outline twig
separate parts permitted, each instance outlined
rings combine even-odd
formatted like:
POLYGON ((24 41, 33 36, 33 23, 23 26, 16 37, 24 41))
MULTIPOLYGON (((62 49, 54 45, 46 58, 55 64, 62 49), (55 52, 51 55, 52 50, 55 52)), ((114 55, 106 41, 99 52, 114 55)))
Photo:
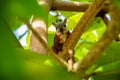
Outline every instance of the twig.
POLYGON ((113 5, 109 8, 111 8, 111 19, 112 19, 109 25, 109 26, 103 36, 93 47, 84 58, 80 61, 78 63, 76 66, 75 68, 74 66, 75 72, 80 73, 84 72, 98 59, 102 53, 107 47, 116 37, 120 32, 120 22, 119 24, 120 19, 120 15, 116 16, 119 12, 120 13, 118 9, 117 11, 117 8, 113 5))

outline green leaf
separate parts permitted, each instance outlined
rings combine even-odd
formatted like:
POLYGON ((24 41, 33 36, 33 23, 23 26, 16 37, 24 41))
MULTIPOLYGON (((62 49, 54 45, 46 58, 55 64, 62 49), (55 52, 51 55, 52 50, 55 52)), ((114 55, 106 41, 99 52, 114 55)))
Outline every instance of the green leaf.
POLYGON ((78 80, 78 78, 74 73, 68 72, 53 59, 49 56, 47 55, 37 54, 37 53, 26 50, 21 49, 17 49, 14 51, 18 54, 19 54, 20 61, 21 60, 23 61, 21 65, 22 70, 21 71, 23 75, 24 73, 25 79, 29 80, 28 79, 32 80, 36 79, 37 80, 50 80, 48 79, 53 80, 71 80, 75 79, 73 80, 78 80))
POLYGON ((2 38, 0 40, 0 44, 2 45, 1 48, 3 46, 7 48, 9 48, 11 46, 17 47, 21 48, 22 47, 17 39, 13 33, 11 29, 7 23, 6 20, 5 22, 3 18, 1 18, 2 20, 0 22, 0 27, 1 25, 0 30, 0 34, 2 38))
POLYGON ((78 24, 78 21, 83 15, 82 11, 81 13, 79 13, 68 18, 68 23, 67 21, 68 27, 71 31, 75 26, 77 22, 78 24))
POLYGON ((107 48, 103 54, 96 63, 97 65, 98 66, 99 66, 112 63, 120 60, 120 53, 119 55, 120 49, 120 42, 114 42, 110 44, 108 48, 107 48))
POLYGON ((107 64, 102 66, 104 72, 105 71, 106 71, 114 69, 118 69, 120 66, 120 60, 109 64, 107 64))
POLYGON ((1 35, 0 44, 0 74, 2 74, 2 77, 1 75, 0 79, 7 80, 12 79, 10 80, 17 79, 15 80, 20 79, 18 78, 22 75, 21 73, 21 60, 19 58, 18 54, 16 54, 16 52, 14 50, 15 47, 22 48, 20 44, 13 34, 11 29, 10 28, 6 23, 3 18, 1 18, 2 20, 0 22, 0 27, 1 25, 0 30, 0 37, 1 35))
POLYGON ((95 17, 86 29, 85 31, 90 31, 98 29, 101 27, 104 27, 102 26, 106 27, 104 23, 100 17, 95 17))
POLYGON ((119 68, 117 69, 115 69, 103 72, 95 74, 93 77, 94 80, 119 80, 120 79, 119 75, 120 77, 120 72, 119 68))
POLYGON ((49 28, 52 24, 52 23, 56 21, 56 18, 50 14, 49 13, 48 24, 49 28))
POLYGON ((49 31, 48 38, 48 45, 51 47, 53 45, 54 39, 54 33, 50 32, 49 31))
POLYGON ((119 80, 120 78, 119 79, 120 71, 119 69, 120 65, 120 61, 116 61, 118 62, 114 62, 110 64, 105 65, 100 68, 102 68, 102 72, 101 70, 100 72, 98 68, 98 72, 96 69, 97 73, 96 71, 95 75, 93 75, 93 78, 96 80, 119 80))
POLYGON ((4 1, 4 3, 2 2, 0 2, 4 4, 3 8, 2 6, 1 9, 2 11, 1 15, 7 22, 8 24, 9 22, 9 26, 15 26, 13 25, 17 24, 18 21, 21 20, 25 19, 26 21, 26 19, 29 20, 33 14, 36 18, 37 17, 44 19, 46 22, 47 20, 47 15, 46 17, 47 13, 43 5, 39 5, 37 1, 38 0, 28 0, 30 1, 26 0, 7 0, 9 1, 4 1))
POLYGON ((77 12, 71 12, 61 11, 59 12, 67 18, 71 18, 70 17, 75 15, 79 13, 77 12))
POLYGON ((120 0, 114 0, 115 4, 120 8, 120 0))
POLYGON ((30 49, 30 30, 28 30, 28 35, 27 33, 26 40, 27 46, 24 46, 24 49, 30 49))
POLYGON ((45 11, 42 9, 44 9, 41 5, 40 7, 37 1, 38 0, 28 0, 30 1, 26 0, 11 0, 8 7, 10 7, 10 10, 15 14, 22 17, 25 16, 23 17, 29 18, 33 15, 35 15, 37 17, 44 17, 45 19, 45 11))
POLYGON ((85 2, 92 2, 94 0, 72 0, 70 1, 74 1, 85 2))

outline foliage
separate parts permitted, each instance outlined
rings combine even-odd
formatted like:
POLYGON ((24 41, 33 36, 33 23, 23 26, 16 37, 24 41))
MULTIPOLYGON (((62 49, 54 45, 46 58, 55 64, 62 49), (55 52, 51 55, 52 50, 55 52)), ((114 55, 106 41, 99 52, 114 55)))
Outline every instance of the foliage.
POLYGON ((94 0, 70 0, 72 1, 76 1, 85 2, 90 2, 94 0))
MULTIPOLYGON (((22 79, 29 80, 78 80, 79 77, 74 74, 75 73, 69 72, 68 72, 61 66, 52 58, 48 55, 41 55, 31 51, 25 50, 22 48, 26 48, 26 46, 21 46, 18 41, 21 41, 16 39, 14 34, 11 32, 13 32, 17 29, 23 24, 22 20, 25 19, 30 20, 31 16, 33 16, 41 18, 45 20, 47 20, 46 13, 43 6, 38 5, 37 0, 26 0, 3 0, 5 1, 0 1, 0 11, 1 9, 0 16, 0 20, 1 18, 0 25, 0 36, 1 34, 0 43, 0 73, 2 76, 1 75, 0 79, 5 80, 11 79, 12 80, 24 80, 22 79), (21 48, 19 49, 15 48, 17 47, 21 48)), ((120 73, 119 66, 120 68, 120 42, 117 42, 113 41, 105 51, 98 61, 95 62, 86 72, 87 74, 96 73, 89 79, 94 80, 116 80, 120 79, 119 77, 120 73)), ((100 17, 96 17, 88 27, 80 39, 75 48, 75 54, 74 56, 76 61, 81 60, 96 42, 100 39, 106 28, 106 26, 100 17)), ((60 12, 63 16, 67 17, 68 21, 67 23, 68 29, 72 31, 74 27, 78 21, 82 16, 84 14, 83 12, 79 13, 75 12, 60 12)), ((51 47, 53 43, 54 31, 49 30, 48 35, 49 46, 51 47)), ((49 14, 49 19, 48 24, 50 29, 52 21, 53 22, 55 22, 55 16, 53 16, 49 14)), ((26 39, 27 46, 28 46, 27 49, 29 48, 29 38, 30 34, 29 33, 26 39)), ((88 2, 93 0, 70 0, 73 1, 81 1, 88 2)), ((116 0, 116 3, 119 7, 120 2, 119 0, 116 0)), ((24 37, 24 34, 20 37, 24 37)))
POLYGON ((119 6, 120 2, 119 0, 115 0, 116 5, 120 8, 120 4, 119 6))

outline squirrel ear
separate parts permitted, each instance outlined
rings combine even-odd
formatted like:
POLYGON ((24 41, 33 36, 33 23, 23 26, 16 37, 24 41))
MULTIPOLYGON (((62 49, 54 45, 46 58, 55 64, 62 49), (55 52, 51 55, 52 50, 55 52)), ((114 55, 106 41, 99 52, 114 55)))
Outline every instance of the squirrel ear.
POLYGON ((67 20, 67 18, 65 18, 63 23, 66 24, 67 20))
POLYGON ((56 26, 57 24, 53 22, 52 24, 56 29, 56 26))

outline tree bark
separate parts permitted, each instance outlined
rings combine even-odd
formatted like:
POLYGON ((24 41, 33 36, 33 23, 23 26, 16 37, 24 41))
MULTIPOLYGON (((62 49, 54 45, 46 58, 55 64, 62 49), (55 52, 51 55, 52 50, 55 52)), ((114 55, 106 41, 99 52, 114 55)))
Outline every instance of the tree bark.
MULTIPOLYGON (((40 35, 38 36, 41 36, 44 40, 46 43, 47 44, 48 43, 47 38, 47 24, 48 23, 44 22, 48 20, 43 20, 39 18, 34 18, 31 24, 33 29, 40 35)), ((43 46, 41 42, 39 42, 39 41, 31 31, 30 44, 30 50, 37 52, 37 53, 46 54, 48 53, 44 46, 43 46)), ((39 0, 39 2, 38 2, 41 7, 42 4, 43 8, 44 10, 45 8, 46 13, 48 14, 52 5, 52 0, 39 0)), ((47 16, 49 15, 45 15, 47 16)))
MULTIPOLYGON (((85 12, 91 4, 92 3, 78 2, 74 2, 64 1, 54 0, 51 10, 53 11, 57 10, 62 11, 69 11, 72 12, 70 11, 79 12, 85 12)), ((102 9, 103 10, 101 11, 108 12, 109 9, 108 8, 109 5, 107 3, 102 9)))
MULTIPOLYGON (((39 19, 35 19, 34 21, 33 19, 32 25, 33 29, 41 36, 42 36, 42 37, 46 43, 47 45, 47 27, 45 22, 39 19)), ((43 43, 39 42, 35 35, 34 35, 32 31, 31 30, 30 43, 30 48, 31 50, 36 52, 39 53, 43 54, 47 54, 47 50, 45 48, 42 44, 43 43)))

